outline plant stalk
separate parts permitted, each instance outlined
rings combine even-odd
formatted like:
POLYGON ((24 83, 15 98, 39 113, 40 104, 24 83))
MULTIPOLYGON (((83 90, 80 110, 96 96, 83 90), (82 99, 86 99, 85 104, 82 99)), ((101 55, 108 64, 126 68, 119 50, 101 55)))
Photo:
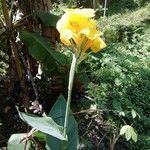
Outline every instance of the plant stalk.
POLYGON ((65 117, 64 128, 64 137, 67 138, 67 131, 68 123, 69 115, 70 107, 71 97, 73 85, 74 78, 75 74, 76 64, 76 60, 77 60, 75 55, 73 52, 73 56, 70 70, 69 77, 68 91, 68 95, 66 109, 65 117))

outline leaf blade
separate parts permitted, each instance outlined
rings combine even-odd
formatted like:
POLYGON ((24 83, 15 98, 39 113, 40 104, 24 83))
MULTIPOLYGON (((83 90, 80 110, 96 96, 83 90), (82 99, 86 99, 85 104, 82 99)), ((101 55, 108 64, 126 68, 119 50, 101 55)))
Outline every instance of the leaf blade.
POLYGON ((68 57, 65 55, 55 50, 51 45, 48 40, 44 38, 37 33, 33 33, 25 31, 21 31, 20 34, 20 38, 23 43, 29 48, 29 52, 31 56, 32 56, 36 59, 44 64, 50 69, 55 69, 57 68, 57 64, 63 65, 68 64, 68 57))
MULTIPOLYGON (((48 144, 52 149, 55 148, 57 150, 62 150, 66 149, 66 145, 67 146, 67 150, 75 150, 77 149, 78 141, 78 127, 77 123, 74 118, 71 111, 70 109, 69 123, 68 130, 67 129, 68 141, 68 146, 67 143, 62 142, 62 143, 56 139, 55 139, 50 136, 48 138, 49 142, 48 140, 48 144), (57 148, 56 146, 57 144, 57 148)), ((60 125, 63 126, 64 124, 65 113, 66 107, 66 102, 65 98, 61 95, 56 102, 53 107, 52 110, 51 110, 49 115, 53 117, 52 118, 60 125)))
POLYGON ((66 140, 63 135, 63 128, 55 123, 52 118, 48 117, 39 117, 35 115, 22 113, 23 112, 19 112, 19 115, 22 120, 31 126, 44 133, 48 134, 57 138, 61 140, 66 140))
POLYGON ((15 134, 11 135, 11 136, 8 141, 7 148, 9 150, 16 150, 14 149, 20 150, 24 150, 26 144, 26 150, 28 148, 29 150, 31 143, 31 141, 27 141, 27 145, 25 141, 21 141, 25 136, 26 138, 26 133, 21 133, 19 134, 15 134))
POLYGON ((34 17, 36 17, 40 19, 44 25, 49 26, 55 27, 56 25, 56 24, 60 18, 61 17, 48 12, 44 12, 40 11, 38 12, 36 12, 31 15, 34 17))

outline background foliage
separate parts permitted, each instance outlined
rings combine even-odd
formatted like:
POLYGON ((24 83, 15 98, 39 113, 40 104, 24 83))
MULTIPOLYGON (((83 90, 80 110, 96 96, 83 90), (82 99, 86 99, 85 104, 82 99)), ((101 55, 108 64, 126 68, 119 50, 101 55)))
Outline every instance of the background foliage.
POLYGON ((108 46, 101 54, 95 55, 88 59, 88 63, 85 64, 89 73, 92 82, 88 85, 88 91, 89 95, 93 97, 95 103, 98 109, 102 110, 106 113, 107 119, 111 124, 118 128, 125 123, 133 126, 137 130, 138 136, 138 141, 135 145, 131 142, 126 145, 130 144, 130 149, 148 149, 150 145, 149 135, 150 133, 149 127, 150 119, 149 121, 150 97, 150 68, 150 40, 149 11, 150 5, 133 12, 128 12, 122 15, 121 14, 117 14, 106 19, 100 19, 99 22, 103 29, 104 33, 108 46))

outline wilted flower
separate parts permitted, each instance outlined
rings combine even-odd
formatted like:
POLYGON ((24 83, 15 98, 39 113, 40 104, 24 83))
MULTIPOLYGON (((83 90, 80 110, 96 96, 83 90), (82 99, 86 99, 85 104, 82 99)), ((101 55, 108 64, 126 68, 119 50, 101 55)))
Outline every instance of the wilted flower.
POLYGON ((82 52, 86 52, 89 48, 92 52, 97 52, 106 47, 106 45, 102 39, 101 38, 102 32, 98 31, 97 29, 96 22, 97 21, 92 18, 95 16, 95 13, 93 9, 69 9, 65 11, 65 13, 57 23, 57 28, 60 33, 60 38, 61 42, 67 46, 72 46, 76 48, 76 52, 75 53, 79 56, 82 52))

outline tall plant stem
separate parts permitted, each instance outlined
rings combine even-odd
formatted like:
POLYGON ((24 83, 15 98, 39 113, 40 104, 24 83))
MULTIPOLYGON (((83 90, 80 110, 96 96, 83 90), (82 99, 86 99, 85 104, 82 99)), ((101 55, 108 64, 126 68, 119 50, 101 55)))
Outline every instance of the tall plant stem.
POLYGON ((74 53, 73 52, 73 56, 70 70, 69 77, 68 91, 68 95, 66 109, 65 117, 64 128, 64 133, 65 139, 67 136, 67 131, 68 123, 69 115, 70 107, 71 97, 73 85, 74 78, 75 74, 76 62, 76 57, 74 53))

